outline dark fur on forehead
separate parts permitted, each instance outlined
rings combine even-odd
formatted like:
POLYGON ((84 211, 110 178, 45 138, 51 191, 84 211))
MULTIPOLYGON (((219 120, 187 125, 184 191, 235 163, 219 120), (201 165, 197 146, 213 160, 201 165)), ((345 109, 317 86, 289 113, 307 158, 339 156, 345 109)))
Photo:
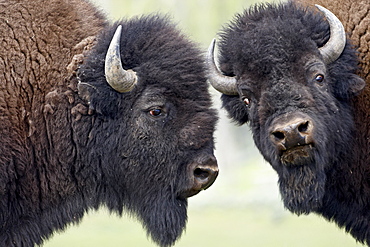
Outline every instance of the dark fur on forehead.
MULTIPOLYGON (((81 81, 87 81, 96 88, 102 87, 106 88, 110 86, 106 82, 104 74, 104 67, 105 57, 109 44, 118 24, 122 25, 122 33, 120 45, 121 53, 121 58, 124 69, 132 69, 137 73, 139 80, 137 87, 131 92, 134 97, 148 85, 157 85, 163 88, 167 88, 169 92, 178 98, 192 100, 199 100, 204 99, 205 105, 209 106, 209 101, 204 70, 204 66, 200 50, 180 32, 167 16, 153 15, 149 15, 120 21, 116 23, 109 28, 102 32, 98 39, 97 45, 90 55, 88 60, 81 67, 79 74, 81 81), (192 90, 195 86, 198 90, 192 90)), ((113 99, 117 97, 124 97, 126 100, 130 100, 130 93, 120 94, 111 89, 109 90, 100 90, 110 94, 107 98, 113 99)))
POLYGON ((307 10, 307 8, 297 7, 293 2, 282 4, 258 4, 244 11, 242 14, 236 15, 234 20, 227 26, 223 30, 220 34, 221 38, 221 55, 220 64, 231 64, 230 68, 226 65, 224 73, 237 75, 248 72, 255 72, 259 76, 265 75, 278 68, 275 66, 281 66, 279 69, 283 71, 288 69, 290 63, 295 62, 304 54, 312 51, 326 43, 329 37, 329 28, 327 23, 322 21, 322 17, 307 10))

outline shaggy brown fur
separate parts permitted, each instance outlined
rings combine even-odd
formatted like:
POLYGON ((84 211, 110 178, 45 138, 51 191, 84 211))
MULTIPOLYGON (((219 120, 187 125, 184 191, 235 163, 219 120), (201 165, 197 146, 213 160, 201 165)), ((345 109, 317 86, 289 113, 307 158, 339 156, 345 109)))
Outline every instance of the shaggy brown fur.
MULTIPOLYGON (((73 92, 66 87, 71 76, 66 67, 71 61, 73 56, 82 52, 84 46, 75 46, 89 36, 98 34, 106 24, 106 19, 90 4, 84 1, 76 0, 63 1, 51 0, 16 1, 0 1, 0 144, 0 209, 0 246, 31 246, 35 243, 41 244, 41 239, 50 234, 56 228, 61 228, 62 221, 57 223, 50 219, 50 223, 55 225, 46 230, 36 221, 36 226, 29 223, 32 219, 32 214, 39 210, 45 210, 48 199, 55 205, 61 198, 78 190, 72 177, 68 175, 70 168, 68 164, 69 160, 52 161, 58 160, 58 155, 52 158, 47 149, 52 153, 63 152, 71 156, 72 149, 64 140, 71 136, 62 128, 59 133, 51 133, 47 134, 46 115, 52 111, 51 99, 57 88, 65 88, 64 99, 73 92), (52 143, 54 138, 61 138, 60 142, 52 143), (28 211, 21 221, 18 217, 28 211), (17 202, 23 205, 19 208, 17 202)), ((68 103, 59 95, 60 101, 52 103, 68 103)), ((57 122, 52 125, 62 124, 57 122)), ((61 118, 68 116, 64 114, 61 118)))
MULTIPOLYGON (((68 1, 57 1, 37 0, 33 1, 9 1, 0 4, 0 83, 0 132, 2 136, 13 136, 17 142, 6 143, 0 147, 2 162, 18 157, 24 159, 38 159, 45 155, 43 150, 39 150, 40 154, 34 154, 29 144, 36 143, 43 147, 48 146, 50 140, 44 139, 44 143, 38 143, 38 138, 45 135, 45 129, 38 127, 45 126, 44 115, 49 108, 44 106, 56 88, 63 86, 67 83, 67 70, 66 65, 70 63, 74 54, 82 52, 80 47, 75 48, 76 44, 88 36, 95 35, 105 26, 106 22, 103 16, 89 4, 83 1, 74 0, 68 1)), ((17 161, 0 166, 0 173, 4 175, 0 179, 0 191, 6 191, 10 181, 29 172, 28 167, 15 167, 17 161)), ((69 182, 67 178, 65 184, 56 185, 49 188, 55 194, 61 194, 70 186, 66 186, 69 182)), ((20 190, 30 191, 33 196, 32 201, 39 201, 40 194, 34 192, 35 188, 25 187, 20 190)), ((41 180, 46 174, 42 172, 38 174, 34 174, 24 179, 34 179, 37 175, 41 180)), ((53 174, 58 177, 45 178, 56 182, 63 174, 53 174)), ((64 147, 53 147, 56 151, 64 147)), ((67 133, 59 133, 61 137, 67 133)))
MULTIPOLYGON (((0 57, 0 83, 0 109, 1 135, 10 136, 18 133, 20 139, 26 142, 27 137, 36 138, 39 134, 36 127, 42 125, 44 111, 43 107, 46 95, 61 85, 65 84, 67 73, 66 64, 70 63, 74 54, 81 53, 81 47, 75 49, 75 45, 88 36, 95 35, 102 29, 106 22, 103 16, 89 4, 83 1, 74 0, 68 1, 56 1, 37 0, 33 1, 9 1, 0 4, 0 38, 1 42, 0 57), (45 4, 49 7, 44 9, 45 4)), ((20 153, 30 153, 24 149, 26 143, 10 143, 0 148, 2 154, 11 156, 16 149, 20 153)), ((1 170, 0 174, 5 174, 10 167, 5 170, 1 170)), ((0 186, 4 186, 4 183, 0 182, 0 186)), ((54 188, 59 190, 64 188, 54 188)), ((1 165, 0 169, 5 168, 1 165)))

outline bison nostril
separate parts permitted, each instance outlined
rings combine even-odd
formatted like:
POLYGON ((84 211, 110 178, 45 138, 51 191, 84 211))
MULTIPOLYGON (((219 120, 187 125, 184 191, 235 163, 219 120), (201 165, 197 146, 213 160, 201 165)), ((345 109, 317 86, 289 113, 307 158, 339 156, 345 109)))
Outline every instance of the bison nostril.
POLYGON ((218 171, 217 162, 216 165, 197 165, 193 171, 194 181, 194 189, 201 190, 207 189, 207 188, 211 186, 217 177, 218 175, 218 171))
POLYGON ((298 130, 300 133, 304 133, 308 131, 309 127, 309 121, 307 121, 303 123, 298 126, 298 130))
POLYGON ((214 156, 210 157, 200 157, 198 161, 190 164, 188 167, 189 181, 190 182, 188 190, 182 192, 180 196, 186 198, 194 195, 198 193, 202 190, 209 188, 213 184, 216 179, 218 175, 218 167, 217 162, 214 156))
POLYGON ((277 119, 281 121, 276 121, 270 130, 270 138, 271 140, 278 150, 283 151, 297 146, 301 146, 312 142, 312 134, 314 127, 313 122, 306 116, 301 116, 289 118, 289 114, 283 118, 277 119))
POLYGON ((210 175, 210 174, 208 170, 209 169, 205 169, 197 168, 194 171, 194 176, 201 179, 207 179, 210 175))
POLYGON ((273 134, 272 135, 279 141, 281 141, 285 139, 285 134, 283 132, 279 131, 275 131, 271 133, 273 134))

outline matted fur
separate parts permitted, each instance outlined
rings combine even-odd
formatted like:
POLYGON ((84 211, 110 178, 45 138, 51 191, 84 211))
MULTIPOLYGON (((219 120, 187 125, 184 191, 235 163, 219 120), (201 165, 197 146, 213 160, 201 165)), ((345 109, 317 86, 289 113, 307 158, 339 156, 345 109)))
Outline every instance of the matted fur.
POLYGON ((54 232, 62 230, 71 223, 78 223, 86 211, 104 206, 119 215, 125 211, 139 219, 151 237, 161 246, 170 246, 179 238, 186 224, 187 199, 181 194, 190 188, 193 182, 189 175, 189 165, 215 161, 213 154, 213 134, 216 118, 208 92, 201 53, 194 43, 187 40, 167 18, 154 15, 126 20, 113 24, 107 23, 106 18, 90 4, 81 0, 39 0, 27 1, 10 0, 0 3, 0 211, 0 246, 31 246, 40 244, 54 232), (104 74, 104 62, 109 43, 118 24, 122 25, 121 51, 123 67, 135 70, 139 78, 138 84, 132 92, 118 93, 107 84, 104 74), (149 114, 154 108, 162 111, 158 118, 149 114), (77 72, 80 81, 79 85, 75 71, 81 62, 81 67, 77 72))

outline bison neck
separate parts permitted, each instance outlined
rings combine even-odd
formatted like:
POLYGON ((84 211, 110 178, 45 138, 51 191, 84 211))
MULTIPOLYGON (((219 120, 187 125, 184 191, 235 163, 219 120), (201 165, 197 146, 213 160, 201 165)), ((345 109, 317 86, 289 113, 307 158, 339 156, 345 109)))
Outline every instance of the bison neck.
POLYGON ((357 239, 370 245, 370 149, 370 86, 368 82, 365 90, 357 97, 353 100, 354 112, 355 130, 353 142, 349 147, 349 154, 339 162, 333 166, 332 170, 327 172, 327 179, 326 192, 323 203, 323 207, 317 212, 328 219, 332 219, 341 227, 343 227, 357 239))
MULTIPOLYGON (((96 209, 105 202, 105 193, 114 198, 114 193, 108 193, 109 188, 101 182, 103 174, 101 166, 100 152, 91 147, 102 145, 95 145, 92 140, 98 138, 94 134, 98 132, 104 121, 99 119, 93 114, 89 115, 75 92, 62 89, 53 91, 47 94, 45 103, 40 111, 35 111, 32 116, 34 127, 27 132, 27 136, 19 138, 18 142, 12 144, 16 152, 7 166, 9 176, 5 187, 1 189, 12 196, 2 198, 2 202, 0 206, 0 217, 2 224, 0 228, 0 240, 8 239, 12 240, 14 234, 22 233, 22 244, 33 247, 33 243, 42 244, 42 238, 51 235, 53 231, 65 228, 69 223, 80 221, 85 212, 90 209, 96 209)), ((119 198, 114 200, 118 205, 108 205, 120 213, 119 198)), ((10 246, 6 242, 3 246, 10 246)))

